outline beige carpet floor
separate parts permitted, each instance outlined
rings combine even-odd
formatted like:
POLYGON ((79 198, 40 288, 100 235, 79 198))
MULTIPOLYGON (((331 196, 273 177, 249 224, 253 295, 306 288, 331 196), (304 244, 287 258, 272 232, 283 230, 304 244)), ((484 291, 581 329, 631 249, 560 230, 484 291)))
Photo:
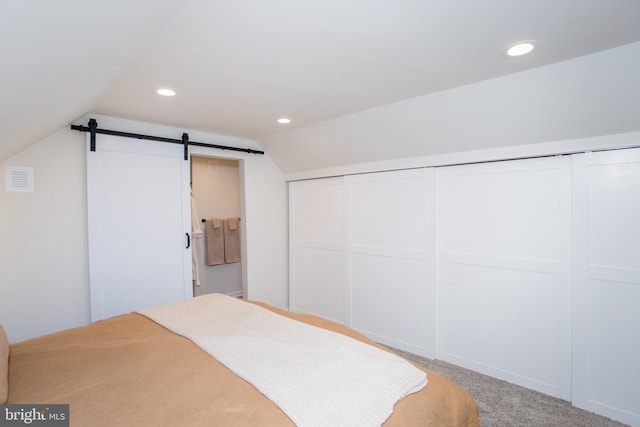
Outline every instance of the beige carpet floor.
POLYGON ((625 425, 596 414, 576 408, 566 401, 553 397, 438 360, 432 360, 397 349, 389 348, 393 351, 421 366, 438 373, 452 380, 468 392, 477 401, 480 411, 480 421, 482 427, 507 427, 511 426, 552 427, 619 427, 625 425))

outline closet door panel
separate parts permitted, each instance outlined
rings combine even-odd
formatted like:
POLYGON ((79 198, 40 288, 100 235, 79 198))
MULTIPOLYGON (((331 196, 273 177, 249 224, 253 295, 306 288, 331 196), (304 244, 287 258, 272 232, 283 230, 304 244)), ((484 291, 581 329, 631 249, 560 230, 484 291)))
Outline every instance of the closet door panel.
POLYGON ((554 260, 558 258, 559 248, 558 209, 560 195, 558 189, 559 172, 555 169, 519 171, 513 167, 520 166, 519 162, 472 165, 456 168, 444 168, 442 193, 441 202, 446 208, 446 214, 441 218, 442 228, 442 249, 446 254, 453 253, 472 254, 530 260, 554 260))
POLYGON ((350 326, 383 343, 429 357, 435 356, 435 190, 434 169, 418 169, 345 177, 347 224, 347 287, 350 297, 350 326))
POLYGON ((349 189, 349 210, 350 217, 349 224, 350 246, 355 247, 371 247, 409 249, 424 251, 427 228, 430 224, 427 213, 428 197, 423 170, 409 170, 348 177, 346 181, 349 189))
POLYGON ((343 223, 344 219, 342 178, 322 179, 312 181, 294 182, 290 184, 291 205, 293 210, 292 223, 292 232, 296 242, 328 242, 340 245, 343 241, 343 223))
POLYGON ((335 250, 327 248, 307 247, 298 244, 292 257, 293 275, 295 280, 291 303, 292 311, 316 314, 341 323, 345 323, 344 272, 344 254, 342 250, 335 250))
MULTIPOLYGON (((640 252, 634 249, 640 241, 640 227, 635 226, 639 218, 640 208, 640 161, 633 161, 632 153, 637 155, 638 150, 624 150, 626 152, 594 153, 587 155, 587 185, 589 222, 588 226, 589 242, 589 267, 596 267, 625 270, 629 272, 640 272, 640 252), (593 164, 598 161, 616 163, 593 164)), ((640 277, 636 276, 631 282, 640 283, 640 277)))
POLYGON ((638 244, 640 236, 640 148, 617 151, 574 155, 575 219, 575 261, 576 281, 574 287, 574 318, 573 401, 575 405, 632 425, 640 425, 640 401, 637 390, 640 379, 638 364, 640 357, 640 252, 638 244))
POLYGON ((513 269, 505 266, 485 266, 451 263, 443 263, 440 277, 445 286, 440 290, 441 306, 441 330, 446 331, 441 337, 441 346, 444 359, 452 360, 465 359, 467 363, 483 367, 478 371, 491 372, 496 376, 508 379, 531 388, 554 388, 562 367, 556 349, 562 348, 561 336, 555 332, 557 319, 566 307, 559 307, 559 298, 555 297, 559 286, 558 275, 513 269))
POLYGON ((428 352, 430 343, 426 342, 429 332, 428 327, 435 314, 427 308, 430 304, 429 297, 429 287, 424 283, 425 269, 423 260, 363 254, 351 254, 351 265, 352 327, 379 342, 419 354, 428 352))
POLYGON ((346 305, 344 275, 344 195, 342 178, 329 178, 309 181, 289 182, 290 266, 290 279, 289 306, 292 311, 316 314, 341 323, 345 322, 346 305))
POLYGON ((570 160, 565 158, 543 158, 442 168, 438 169, 438 267, 439 335, 438 358, 556 396, 569 399, 571 390, 571 189, 570 160))

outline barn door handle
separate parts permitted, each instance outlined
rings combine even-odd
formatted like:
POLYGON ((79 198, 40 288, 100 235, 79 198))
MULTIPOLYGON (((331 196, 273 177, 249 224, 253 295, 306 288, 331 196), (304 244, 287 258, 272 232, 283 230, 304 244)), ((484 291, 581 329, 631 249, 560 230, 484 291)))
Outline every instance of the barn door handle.
POLYGON ((186 249, 190 248, 190 237, 189 233, 185 233, 186 235, 187 242, 186 245, 186 249))

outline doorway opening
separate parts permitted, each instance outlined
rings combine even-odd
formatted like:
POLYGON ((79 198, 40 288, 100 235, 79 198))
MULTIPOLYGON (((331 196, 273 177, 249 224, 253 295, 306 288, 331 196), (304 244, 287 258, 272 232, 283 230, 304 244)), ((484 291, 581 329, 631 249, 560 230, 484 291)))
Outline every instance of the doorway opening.
MULTIPOLYGON (((213 239, 222 238, 224 230, 231 223, 231 234, 227 229, 227 236, 240 232, 241 226, 233 231, 233 219, 242 220, 240 165, 239 160, 199 156, 191 156, 191 181, 193 241, 192 245, 193 261, 193 295, 197 296, 212 293, 220 293, 236 297, 242 296, 242 261, 232 256, 226 259, 212 256, 213 249, 211 245, 207 248, 207 238, 213 243, 213 239), (222 228, 213 229, 213 222, 222 228)), ((231 245, 227 240, 227 251, 231 245)), ((242 242, 241 236, 235 236, 242 242)))

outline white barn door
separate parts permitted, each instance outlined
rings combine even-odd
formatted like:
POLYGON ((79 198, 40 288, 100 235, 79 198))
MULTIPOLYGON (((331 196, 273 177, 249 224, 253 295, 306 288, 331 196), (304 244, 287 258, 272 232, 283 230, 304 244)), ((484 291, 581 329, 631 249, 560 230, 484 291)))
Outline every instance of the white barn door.
POLYGON ((188 246, 190 228, 189 203, 189 162, 183 160, 182 145, 136 140, 128 138, 98 135, 95 153, 87 150, 87 185, 90 293, 91 321, 129 312, 140 308, 173 302, 193 296, 191 273, 191 250, 188 246))

